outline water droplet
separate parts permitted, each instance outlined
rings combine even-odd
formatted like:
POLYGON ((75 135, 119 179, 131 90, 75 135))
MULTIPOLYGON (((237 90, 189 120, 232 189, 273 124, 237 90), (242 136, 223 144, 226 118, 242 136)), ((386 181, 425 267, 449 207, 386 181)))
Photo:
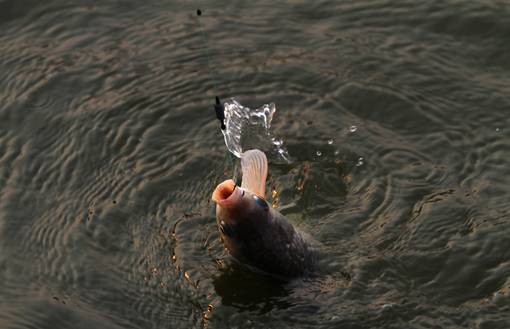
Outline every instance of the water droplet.
POLYGON ((316 153, 318 157, 319 155, 319 158, 322 154, 321 151, 317 151, 316 153))
POLYGON ((500 131, 500 128, 496 128, 495 131, 498 132, 500 131))
POLYGON ((356 132, 358 128, 357 127, 356 125, 352 125, 351 127, 350 125, 349 132, 352 133, 356 132))
POLYGON ((334 141, 333 139, 329 139, 327 143, 329 144, 327 145, 332 145, 334 141))
POLYGON ((364 163, 364 159, 363 157, 359 157, 358 162, 357 160, 356 166, 359 167, 363 165, 364 163))

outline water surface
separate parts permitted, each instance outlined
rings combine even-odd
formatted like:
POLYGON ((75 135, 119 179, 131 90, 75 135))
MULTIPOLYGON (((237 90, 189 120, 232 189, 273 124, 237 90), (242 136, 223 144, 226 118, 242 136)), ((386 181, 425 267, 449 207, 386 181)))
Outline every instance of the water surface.
POLYGON ((510 38, 510 3, 495 0, 447 1, 282 1, 232 2, 224 1, 4 1, 0 1, 0 328, 510 328, 510 38), (235 159, 227 151, 212 108, 214 96, 235 97, 251 109, 273 101, 278 106, 271 129, 284 140, 292 160, 288 165, 270 156, 270 200, 297 227, 321 243, 326 267, 320 276, 283 284, 250 272, 233 262, 220 243, 210 196, 215 184, 233 175, 235 159), (202 8, 201 21, 209 43, 210 67, 195 10, 202 8))

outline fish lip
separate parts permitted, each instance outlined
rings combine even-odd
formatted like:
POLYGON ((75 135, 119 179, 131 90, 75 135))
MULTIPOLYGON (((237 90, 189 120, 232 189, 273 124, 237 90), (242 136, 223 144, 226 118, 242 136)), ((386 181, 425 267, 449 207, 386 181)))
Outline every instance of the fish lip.
POLYGON ((227 208, 233 206, 242 194, 241 189, 236 186, 235 182, 231 178, 221 183, 217 186, 213 192, 212 196, 212 200, 218 205, 222 207, 227 208))

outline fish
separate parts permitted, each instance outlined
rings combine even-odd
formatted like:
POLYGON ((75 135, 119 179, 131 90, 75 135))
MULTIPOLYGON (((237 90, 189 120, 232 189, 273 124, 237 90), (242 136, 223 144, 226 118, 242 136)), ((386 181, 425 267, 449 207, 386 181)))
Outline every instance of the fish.
POLYGON ((241 186, 237 186, 233 179, 229 179, 224 181, 215 188, 212 194, 212 199, 216 204, 216 222, 224 245, 231 255, 239 262, 264 273, 281 278, 293 278, 311 275, 316 270, 317 260, 317 251, 307 236, 300 232, 279 212, 270 205, 264 198, 268 171, 268 164, 266 155, 258 149, 254 149, 244 152, 241 156, 242 178, 241 186))

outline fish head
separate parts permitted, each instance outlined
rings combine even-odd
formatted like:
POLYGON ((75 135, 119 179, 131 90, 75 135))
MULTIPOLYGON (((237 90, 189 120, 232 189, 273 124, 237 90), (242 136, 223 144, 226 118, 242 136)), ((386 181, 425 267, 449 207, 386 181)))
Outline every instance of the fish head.
POLYGON ((214 191, 212 195, 212 199, 216 204, 216 215, 218 227, 224 244, 234 257, 240 259, 246 244, 261 236, 270 219, 270 206, 263 198, 242 187, 237 186, 233 180, 229 179, 219 184, 214 191))

